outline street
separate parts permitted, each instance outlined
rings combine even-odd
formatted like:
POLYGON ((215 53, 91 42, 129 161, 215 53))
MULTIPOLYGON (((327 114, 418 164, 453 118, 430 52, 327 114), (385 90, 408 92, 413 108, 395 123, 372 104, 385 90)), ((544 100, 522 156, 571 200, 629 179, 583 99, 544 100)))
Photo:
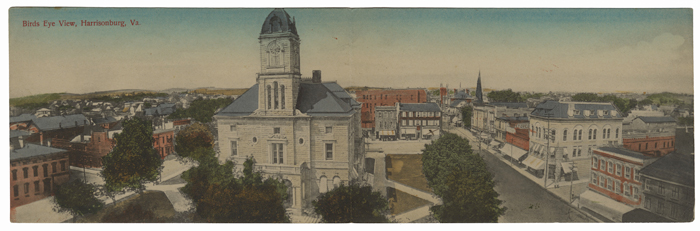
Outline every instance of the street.
POLYGON ((500 194, 499 199, 504 201, 502 205, 507 207, 507 212, 498 220, 503 223, 511 222, 594 222, 586 217, 583 213, 573 208, 559 198, 551 194, 544 189, 516 171, 493 155, 483 151, 481 154, 488 166, 489 171, 494 175, 494 180, 496 183, 495 190, 500 194))

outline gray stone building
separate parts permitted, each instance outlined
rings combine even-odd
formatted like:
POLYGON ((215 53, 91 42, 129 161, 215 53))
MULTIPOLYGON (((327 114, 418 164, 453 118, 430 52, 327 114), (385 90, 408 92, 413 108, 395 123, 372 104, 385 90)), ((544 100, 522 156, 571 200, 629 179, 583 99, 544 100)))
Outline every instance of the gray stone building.
POLYGON ((340 94, 338 89, 343 89, 333 82, 322 83, 320 71, 314 71, 313 78, 302 78, 299 70, 300 40, 294 20, 283 9, 275 9, 266 18, 259 36, 261 69, 256 78, 257 83, 233 102, 214 116, 218 129, 219 161, 234 160, 237 164, 237 170, 243 169, 241 165, 248 158, 252 157, 256 162, 255 168, 266 176, 280 178, 286 183, 289 189, 288 210, 294 214, 298 214, 311 208, 311 203, 318 195, 353 179, 360 178, 363 171, 364 153, 360 127, 360 104, 351 99, 345 99, 348 93, 340 94))

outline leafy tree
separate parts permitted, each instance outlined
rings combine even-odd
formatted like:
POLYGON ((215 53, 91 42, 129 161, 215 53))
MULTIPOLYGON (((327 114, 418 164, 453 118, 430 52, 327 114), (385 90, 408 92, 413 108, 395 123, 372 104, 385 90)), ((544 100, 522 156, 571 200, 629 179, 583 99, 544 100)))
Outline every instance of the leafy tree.
POLYGON ((99 211, 105 204, 95 196, 96 192, 95 186, 82 182, 84 181, 76 180, 75 181, 69 182, 62 185, 58 186, 54 196, 54 211, 61 212, 69 212, 73 217, 73 222, 75 222, 77 216, 81 216, 99 211))
POLYGON ((372 186, 360 186, 357 182, 353 182, 346 186, 342 184, 338 187, 326 193, 320 195, 312 204, 316 213, 322 216, 322 221, 330 223, 348 223, 352 222, 359 223, 383 223, 389 221, 386 216, 388 213, 388 201, 378 191, 372 191, 372 186))
POLYGON ((201 156, 207 154, 207 150, 212 148, 214 143, 214 137, 213 135, 207 126, 201 123, 197 122, 189 126, 183 130, 178 133, 175 139, 175 151, 182 157, 189 157, 195 160, 199 160, 201 156))
POLYGON ((678 124, 682 126, 687 126, 685 125, 692 126, 694 125, 694 118, 692 117, 678 117, 678 124))
POLYGON ((494 183, 490 175, 486 169, 476 172, 455 169, 448 174, 446 184, 450 190, 446 191, 442 196, 443 204, 431 207, 431 211, 434 215, 436 219, 442 223, 483 223, 490 222, 494 223, 498 221, 498 217, 504 213, 507 208, 501 207, 502 201, 498 199, 499 194, 493 189, 494 183))
POLYGON ((116 144, 112 151, 102 158, 103 164, 102 176, 105 180, 105 189, 111 192, 120 191, 124 189, 134 190, 140 193, 145 189, 144 183, 148 182, 152 182, 157 180, 162 161, 153 147, 154 140, 153 135, 153 130, 151 122, 137 118, 123 121, 123 132, 115 135, 116 144))
POLYGON ((632 100, 629 99, 619 98, 616 96, 611 94, 605 95, 601 97, 596 94, 592 93, 579 93, 571 97, 573 101, 592 102, 609 102, 614 104, 615 106, 621 113, 626 114, 631 110, 637 106, 637 101, 632 99, 632 100))
POLYGON ((514 92, 510 89, 506 89, 508 90, 496 91, 492 91, 487 94, 487 96, 491 102, 523 102, 521 98, 521 97, 520 93, 514 92))
POLYGON ((197 121, 204 123, 208 123, 212 121, 212 118, 216 111, 231 104, 233 100, 229 98, 209 99, 200 99, 195 100, 191 103, 189 108, 185 109, 178 109, 173 113, 168 116, 169 119, 192 118, 197 121))
POLYGON ((471 121, 473 114, 473 109, 471 106, 467 106, 462 108, 461 109, 462 115, 463 127, 471 127, 471 121))
POLYGON ((426 177, 429 186, 437 196, 442 198, 444 204, 430 207, 434 217, 441 222, 496 222, 499 216, 504 213, 505 208, 499 207, 502 202, 497 199, 498 195, 493 188, 494 183, 483 159, 477 154, 473 153, 468 141, 463 138, 451 133, 447 133, 431 144, 427 144, 422 156, 423 172, 426 177))
POLYGON ((652 100, 648 98, 645 99, 641 101, 639 101, 638 105, 642 106, 649 105, 653 104, 654 103, 653 100, 652 100))
POLYGON ((209 222, 241 222, 245 223, 278 222, 289 222, 284 205, 287 187, 277 179, 270 178, 263 180, 261 174, 253 171, 254 163, 252 159, 246 160, 242 177, 236 178, 233 174, 234 162, 228 161, 222 165, 214 158, 204 158, 198 166, 186 171, 181 177, 188 182, 182 190, 196 204, 196 213, 209 222))

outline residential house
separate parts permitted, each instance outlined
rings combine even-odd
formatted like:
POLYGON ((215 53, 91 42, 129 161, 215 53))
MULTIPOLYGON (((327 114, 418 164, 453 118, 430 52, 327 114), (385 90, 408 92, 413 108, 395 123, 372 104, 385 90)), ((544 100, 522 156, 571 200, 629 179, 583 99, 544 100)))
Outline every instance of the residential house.
POLYGON ((158 130, 153 131, 154 145, 153 145, 161 159, 163 159, 167 156, 174 152, 174 135, 175 137, 174 129, 164 129, 158 130))

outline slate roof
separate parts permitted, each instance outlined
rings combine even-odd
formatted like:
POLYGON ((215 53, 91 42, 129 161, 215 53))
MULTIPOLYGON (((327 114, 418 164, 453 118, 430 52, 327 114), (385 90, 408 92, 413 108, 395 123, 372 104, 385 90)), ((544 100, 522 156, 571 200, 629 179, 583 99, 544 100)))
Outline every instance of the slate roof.
POLYGON ((466 92, 465 90, 461 90, 454 94, 453 98, 462 99, 469 99, 473 97, 467 93, 466 92))
POLYGON ((457 107, 460 103, 465 102, 467 102, 467 100, 461 99, 457 99, 453 101, 452 102, 449 106, 452 107, 457 107))
MULTIPOLYGON (((346 102, 336 95, 333 91, 329 90, 326 83, 322 84, 318 83, 300 83, 296 109, 311 116, 346 116, 354 113, 351 103, 346 102)), ((229 116, 247 116, 253 113, 258 108, 258 84, 255 84, 232 103, 217 113, 216 115, 229 116)), ((332 84, 330 88, 336 88, 332 84)))
POLYGON ((657 160, 651 164, 643 168, 640 172, 641 174, 659 179, 684 185, 694 187, 694 155, 688 155, 677 153, 671 153, 657 160))
POLYGON ((47 131, 54 130, 62 128, 70 128, 84 126, 90 123, 85 116, 81 114, 76 114, 74 115, 59 116, 47 117, 43 117, 32 119, 33 124, 41 131, 47 131))
POLYGON ((101 118, 103 117, 100 117, 93 119, 93 121, 96 124, 102 124, 116 122, 118 121, 113 117, 109 117, 101 118))
POLYGON ((529 121, 529 118, 525 116, 521 116, 519 117, 498 117, 498 119, 509 121, 529 121))
POLYGON ((143 110, 145 114, 145 115, 149 116, 158 115, 167 115, 171 114, 175 112, 175 104, 169 103, 164 103, 155 107, 144 109, 143 110))
POLYGON ((648 123, 673 123, 677 122, 671 117, 650 117, 640 116, 636 118, 643 120, 643 122, 648 123))
POLYGON ((35 115, 31 114, 21 114, 21 115, 13 117, 10 117, 10 123, 21 122, 27 121, 31 121, 33 119, 37 118, 35 115))
POLYGON ((597 110, 612 111, 618 111, 617 115, 613 117, 611 112, 601 117, 606 119, 617 118, 623 118, 621 114, 613 104, 609 103, 600 103, 578 102, 567 102, 551 101, 547 101, 536 106, 536 108, 532 111, 531 115, 554 118, 565 118, 588 119, 597 119, 599 118, 596 112, 597 110), (581 112, 577 115, 575 114, 571 117, 568 116, 568 109, 570 105, 574 105, 574 110, 578 110, 581 112), (584 110, 588 110, 592 112, 589 117, 584 116, 584 110))
POLYGON ((223 109, 219 111, 216 115, 232 116, 246 116, 251 114, 257 109, 258 105, 258 84, 256 84, 251 87, 245 92, 236 99, 229 105, 223 109))
POLYGON ((435 103, 400 103, 399 107, 400 111, 407 111, 426 112, 440 112, 441 110, 439 106, 435 103))
POLYGON ((10 138, 13 138, 21 136, 27 136, 31 135, 31 133, 27 131, 17 130, 10 130, 10 138))
POLYGON ((622 215, 622 222, 673 222, 672 220, 668 219, 656 214, 640 208, 639 208, 632 210, 622 215))
POLYGON ((646 156, 641 153, 633 151, 627 149, 611 147, 599 147, 600 150, 617 154, 640 159, 649 159, 653 158, 651 157, 646 156))
POLYGON ((56 153, 65 152, 66 150, 50 147, 27 143, 23 148, 19 149, 11 150, 10 154, 11 160, 15 160, 32 157, 56 153))

